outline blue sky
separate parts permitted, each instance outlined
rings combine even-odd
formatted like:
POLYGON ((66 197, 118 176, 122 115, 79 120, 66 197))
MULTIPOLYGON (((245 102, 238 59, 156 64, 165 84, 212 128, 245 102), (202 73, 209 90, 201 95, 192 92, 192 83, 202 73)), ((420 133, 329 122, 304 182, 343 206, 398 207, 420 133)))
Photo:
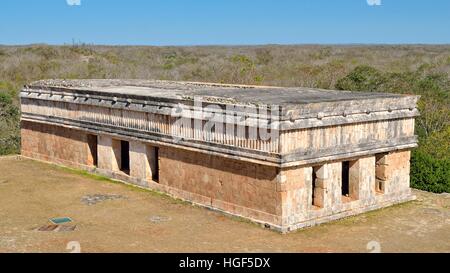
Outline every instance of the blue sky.
POLYGON ((32 43, 69 44, 73 41, 96 44, 133 45, 203 45, 218 44, 222 45, 253 44, 303 44, 394 43, 450 43, 450 0, 444 0, 204 0, 1 0, 0 5, 0 44, 28 44, 32 43), (81 5, 68 5, 67 1, 72 2, 81 1, 81 5), (368 1, 373 3, 380 1, 382 5, 369 5, 368 1))

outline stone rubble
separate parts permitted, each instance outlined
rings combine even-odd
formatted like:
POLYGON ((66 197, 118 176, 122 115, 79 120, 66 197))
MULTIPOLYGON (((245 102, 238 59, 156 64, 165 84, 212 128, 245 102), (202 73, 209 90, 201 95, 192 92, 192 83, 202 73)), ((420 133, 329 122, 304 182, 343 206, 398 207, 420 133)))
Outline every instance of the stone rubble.
POLYGON ((99 204, 97 203, 103 202, 109 200, 126 199, 126 197, 120 195, 116 195, 98 194, 92 194, 94 195, 89 195, 83 196, 81 200, 84 204, 89 206, 99 204))

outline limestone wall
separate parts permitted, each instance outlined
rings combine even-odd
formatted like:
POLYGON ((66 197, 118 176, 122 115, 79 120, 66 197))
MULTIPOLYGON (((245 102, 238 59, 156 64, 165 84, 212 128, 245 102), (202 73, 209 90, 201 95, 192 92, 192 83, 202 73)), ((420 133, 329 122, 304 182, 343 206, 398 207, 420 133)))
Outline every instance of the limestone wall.
POLYGON ((213 156, 185 151, 179 149, 161 148, 160 153, 160 183, 169 187, 183 190, 192 194, 188 199, 206 205, 247 217, 275 224, 279 221, 277 216, 281 216, 281 197, 277 189, 277 181, 278 169, 273 167, 255 164, 213 156))
POLYGON ((410 163, 411 151, 401 151, 399 152, 393 152, 379 155, 377 158, 376 167, 376 180, 380 183, 382 183, 381 191, 387 194, 404 193, 410 193, 410 163))
POLYGON ((92 166, 87 139, 87 135, 81 131, 72 129, 37 123, 22 121, 21 126, 21 153, 25 156, 41 160, 53 162, 75 167, 92 166))
POLYGON ((409 184, 410 151, 397 151, 362 157, 345 159, 348 163, 348 194, 343 196, 343 161, 324 162, 314 165, 280 168, 258 164, 164 146, 156 146, 150 143, 104 134, 97 136, 97 166, 93 165, 95 161, 89 146, 88 132, 63 127, 23 121, 22 126, 22 155, 29 157, 93 171, 144 187, 159 190, 192 202, 268 224, 283 231, 316 224, 401 202, 412 199, 409 184), (121 169, 122 149, 121 140, 129 142, 129 170, 125 171, 121 169))
POLYGON ((282 226, 294 229, 317 224, 367 211, 384 207, 395 203, 407 201, 412 199, 409 181, 410 151, 397 151, 389 153, 350 159, 349 164, 349 194, 345 197, 342 192, 343 179, 342 174, 343 162, 328 162, 321 165, 289 168, 281 170, 280 177, 280 183, 282 198, 282 226), (383 181, 382 190, 378 187, 377 182, 383 181))

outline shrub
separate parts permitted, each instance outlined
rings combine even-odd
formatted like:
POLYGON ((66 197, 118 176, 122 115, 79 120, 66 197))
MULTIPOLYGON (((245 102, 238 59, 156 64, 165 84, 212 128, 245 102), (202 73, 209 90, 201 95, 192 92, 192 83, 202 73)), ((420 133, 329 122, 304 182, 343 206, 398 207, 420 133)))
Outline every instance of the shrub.
POLYGON ((271 54, 271 53, 270 49, 264 48, 259 48, 255 50, 256 54, 256 59, 257 64, 263 65, 267 65, 273 61, 273 57, 271 54))
POLYGON ((8 135, 4 137, 0 134, 0 156, 5 155, 15 154, 19 153, 20 147, 20 136, 18 135, 8 135))
POLYGON ((361 91, 367 91, 372 92, 379 91, 380 87, 385 82, 384 76, 376 69, 372 67, 368 66, 358 66, 349 74, 345 77, 339 80, 336 85, 336 88, 340 90, 361 91))
POLYGON ((68 47, 71 52, 78 55, 87 56, 95 55, 96 52, 89 46, 85 44, 73 44, 73 45, 68 47))
POLYGON ((0 95, 0 108, 1 106, 0 111, 4 110, 3 109, 3 108, 12 103, 12 99, 11 96, 5 93, 1 92, 0 95))
POLYGON ((8 94, 0 91, 0 155, 4 155, 8 154, 17 153, 19 150, 20 139, 19 134, 19 120, 20 120, 18 107, 13 104, 13 98, 8 94))
POLYGON ((420 141, 420 149, 426 153, 437 159, 450 159, 450 126, 447 126, 447 128, 441 131, 434 133, 429 137, 420 141))
POLYGON ((423 190, 437 193, 450 192, 450 158, 438 159, 433 157, 420 149, 413 151, 411 163, 411 186, 415 188, 423 190))
POLYGON ((8 124, 14 124, 18 121, 19 117, 19 111, 18 107, 13 104, 13 100, 9 94, 4 93, 0 92, 0 122, 8 124))
POLYGON ((46 45, 36 45, 38 46, 33 46, 26 48, 25 47, 25 51, 30 52, 36 55, 45 59, 46 60, 48 60, 56 58, 59 56, 59 53, 56 47, 54 47, 46 45))
POLYGON ((0 93, 5 93, 12 97, 16 94, 16 90, 13 85, 9 82, 4 81, 0 81, 0 93))
POLYGON ((430 137, 421 140, 419 148, 413 152, 411 163, 411 185, 416 188, 437 193, 450 192, 450 125, 444 130, 433 133, 430 137))
POLYGON ((418 104, 419 109, 421 114, 417 119, 416 123, 417 125, 417 132, 420 138, 426 138, 437 132, 441 132, 448 126, 450 126, 450 104, 449 100, 432 94, 427 95, 422 95, 422 97, 418 104))
POLYGON ((235 55, 231 57, 231 61, 236 64, 240 66, 240 70, 242 74, 244 74, 254 69, 255 64, 254 63, 250 58, 244 55, 235 55))

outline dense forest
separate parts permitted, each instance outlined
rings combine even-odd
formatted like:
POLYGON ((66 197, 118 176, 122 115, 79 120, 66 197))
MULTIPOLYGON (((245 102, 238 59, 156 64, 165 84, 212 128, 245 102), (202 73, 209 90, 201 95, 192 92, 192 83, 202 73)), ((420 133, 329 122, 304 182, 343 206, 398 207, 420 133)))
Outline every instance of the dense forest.
POLYGON ((52 78, 76 79, 81 78, 127 78, 200 81, 262 85, 297 86, 344 90, 414 94, 421 95, 420 106, 421 116, 416 121, 416 130, 419 137, 420 146, 413 153, 411 169, 411 182, 413 187, 438 193, 450 191, 450 46, 313 46, 258 46, 246 47, 242 46, 230 47, 215 46, 201 47, 116 47, 75 44, 64 46, 33 45, 29 46, 0 46, 0 155, 19 153, 20 146, 19 122, 20 118, 18 92, 23 85, 34 80, 52 78))

